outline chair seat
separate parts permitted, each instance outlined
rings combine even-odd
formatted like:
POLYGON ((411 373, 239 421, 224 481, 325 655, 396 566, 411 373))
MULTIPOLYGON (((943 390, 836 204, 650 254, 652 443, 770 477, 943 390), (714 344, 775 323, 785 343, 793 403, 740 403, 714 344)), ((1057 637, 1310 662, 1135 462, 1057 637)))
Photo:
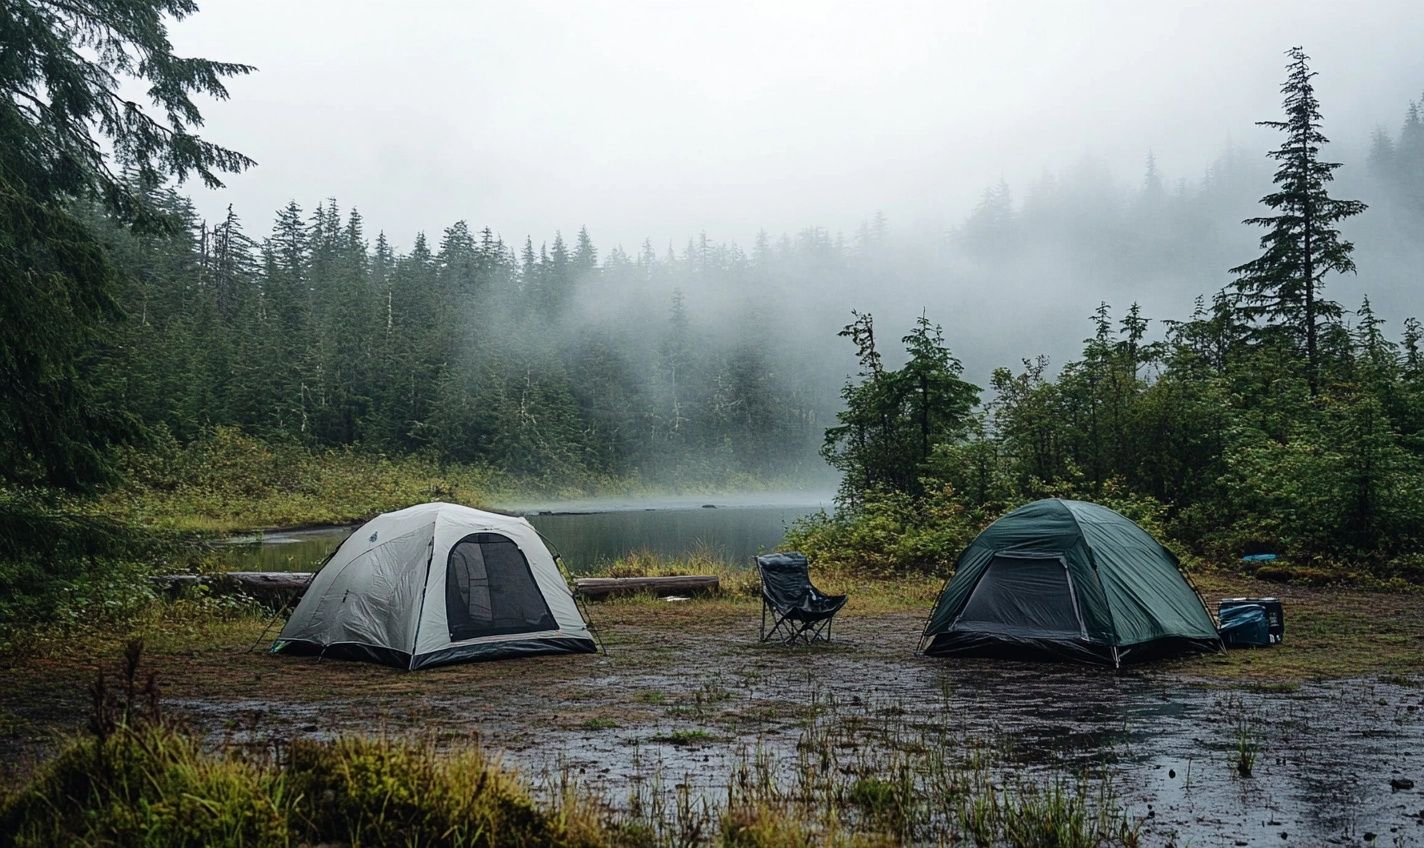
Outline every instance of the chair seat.
POLYGON ((802 621, 816 620, 834 615, 843 607, 847 600, 847 595, 821 596, 804 599, 798 606, 782 608, 768 597, 768 601, 773 609, 791 619, 802 621))
POLYGON ((802 641, 830 641, 829 625, 834 616, 846 603, 847 595, 826 595, 810 583, 809 565, 805 557, 798 553, 776 553, 757 557, 756 561, 762 581, 763 613, 761 640, 766 641, 776 637, 785 642, 802 641), (767 612, 772 614, 772 628, 767 630, 767 612))

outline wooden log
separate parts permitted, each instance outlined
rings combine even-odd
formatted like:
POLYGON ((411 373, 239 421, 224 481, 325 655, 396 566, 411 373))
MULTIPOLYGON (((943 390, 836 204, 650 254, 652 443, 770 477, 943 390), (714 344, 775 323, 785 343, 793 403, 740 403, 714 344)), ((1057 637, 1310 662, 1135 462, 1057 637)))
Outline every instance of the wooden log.
MULTIPOLYGON (((153 579, 159 587, 171 594, 176 595, 189 588, 201 585, 218 594, 239 593, 248 595, 268 603, 280 603, 300 594, 306 589, 312 575, 308 572, 225 572, 205 575, 182 574, 157 576, 153 579)), ((649 593, 659 596, 707 594, 717 592, 720 587, 719 578, 711 575, 686 575, 682 576, 622 578, 581 578, 575 580, 576 591, 590 599, 600 599, 621 594, 649 593)))
POLYGON ((576 592, 590 599, 599 599, 622 594, 650 593, 659 596, 704 594, 717 592, 720 587, 719 578, 709 575, 686 575, 684 576, 618 578, 580 578, 575 580, 576 592))
POLYGON ((209 587, 212 592, 219 594, 245 594, 267 603, 282 603, 301 594, 306 588, 312 576, 311 572, 224 572, 215 574, 193 575, 187 574, 158 576, 153 579, 158 586, 173 596, 198 585, 209 587))

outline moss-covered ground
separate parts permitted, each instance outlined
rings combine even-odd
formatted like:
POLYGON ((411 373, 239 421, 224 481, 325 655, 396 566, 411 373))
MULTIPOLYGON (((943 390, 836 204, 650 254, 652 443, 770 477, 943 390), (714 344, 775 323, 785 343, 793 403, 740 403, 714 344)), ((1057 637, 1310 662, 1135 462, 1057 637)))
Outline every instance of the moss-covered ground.
MULTIPOLYGON (((927 575, 886 582, 827 571, 813 574, 822 589, 851 595, 829 646, 791 648, 757 643, 760 608, 754 576, 724 569, 721 595, 677 602, 640 596, 586 605, 607 653, 461 665, 413 673, 367 664, 269 655, 263 651, 280 623, 253 606, 205 597, 155 605, 125 630, 79 630, 20 641, 0 669, 0 762, 5 784, 16 787, 58 749, 63 735, 83 728, 94 669, 115 657, 129 637, 140 634, 169 706, 210 747, 346 737, 418 738, 450 752, 472 744, 494 751, 535 785, 559 775, 596 786, 611 810, 656 803, 671 822, 680 790, 704 799, 725 797, 727 782, 765 756, 769 782, 786 790, 800 781, 808 744, 825 747, 844 781, 836 791, 875 807, 900 799, 881 753, 924 757, 929 736, 953 732, 957 770, 981 754, 1044 777, 1031 792, 1047 792, 1053 781, 1082 781, 1095 763, 1115 762, 1144 730, 1138 724, 1165 705, 1181 722, 1152 746, 1202 758, 1191 789, 1218 819, 1230 816, 1243 796, 1224 764, 1241 738, 1327 744, 1309 734, 1356 724, 1337 756, 1358 770, 1416 767, 1401 750, 1419 739, 1424 692, 1424 594, 1344 588, 1296 588, 1217 573, 1194 575, 1203 596, 1276 595, 1286 604, 1286 640, 1278 647, 1175 660, 1115 674, 1103 669, 985 661, 948 661, 914 656, 917 638, 941 581, 927 575), (1347 747, 1376 735, 1389 740, 1395 754, 1347 747)), ((1114 777, 1124 810, 1142 818, 1146 834, 1191 833, 1200 809, 1171 816, 1157 788, 1133 771, 1114 777)), ((710 563, 622 562, 615 574, 716 569, 710 563)), ((782 818, 756 819, 774 794, 761 793, 756 807, 736 811, 764 830, 782 818)), ((1287 767, 1264 757, 1258 774, 1286 777, 1287 767)), ((835 838, 866 839, 878 832, 856 825, 835 838)), ((714 822, 733 815, 722 808, 701 826, 720 835, 714 822)), ((812 831, 829 834, 839 825, 817 818, 812 831)), ((914 769, 940 768, 916 758, 914 769)))

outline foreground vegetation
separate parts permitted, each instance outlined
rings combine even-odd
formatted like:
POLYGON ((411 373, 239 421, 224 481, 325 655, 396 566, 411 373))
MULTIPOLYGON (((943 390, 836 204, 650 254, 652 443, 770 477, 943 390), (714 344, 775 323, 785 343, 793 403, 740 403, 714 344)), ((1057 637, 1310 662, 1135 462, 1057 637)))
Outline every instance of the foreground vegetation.
MULTIPOLYGON (((946 673, 944 685, 976 691, 997 664, 912 659, 915 637, 938 588, 936 578, 883 580, 817 569, 816 582, 851 595, 836 644, 813 650, 756 645, 756 580, 730 573, 723 595, 680 602, 637 596, 588 606, 609 655, 486 663, 415 675, 364 663, 311 662, 246 650, 261 638, 271 615, 257 606, 202 596, 153 604, 122 631, 102 627, 84 635, 82 655, 69 643, 34 643, 28 653, 10 656, 0 706, 0 739, 11 780, 0 803, 0 844, 373 844, 726 845, 742 846, 939 844, 1124 846, 1155 843, 1140 830, 1151 823, 1127 816, 1111 776, 1064 763, 1026 770, 1008 755, 1014 739, 968 732, 962 709, 921 709, 952 692, 904 690, 889 671, 899 669, 907 681, 946 673), (584 774, 551 753, 605 733, 619 762, 632 762, 633 777, 584 774), (560 734, 519 773, 485 751, 472 732, 501 748, 519 748, 533 731, 560 734), (96 687, 93 662, 124 651, 124 631, 148 638, 143 668, 135 658, 96 687), (450 713, 451 691, 478 691, 490 709, 450 713), (33 739, 43 760, 26 768, 12 745, 33 739), (639 756, 640 747, 688 751, 664 764, 639 756), (54 730, 73 733, 82 723, 90 728, 54 752, 54 730), (157 699, 149 668, 175 706, 157 699), (869 667, 875 680, 844 678, 869 667), (889 681, 879 697, 866 688, 889 681)), ((1424 606, 1417 595, 1346 590, 1286 589, 1287 639, 1281 647, 1177 660, 1141 672, 1184 697, 1221 698, 1283 697, 1320 678, 1346 677, 1351 698, 1380 680, 1418 686, 1424 606)), ((1198 764, 1197 786, 1247 779, 1252 753, 1278 733, 1239 704, 1221 708, 1241 721, 1216 728, 1198 764)), ((1207 597, 1263 592, 1260 584, 1208 573, 1198 581, 1207 597)), ((613 573, 706 570, 706 562, 667 563, 640 556, 613 566, 613 573)), ((1011 690, 1025 669, 1011 669, 1002 684, 1011 690)), ((1117 689, 1144 685, 1136 670, 1117 689)), ((1311 716, 1324 707, 1312 694, 1311 716)))
POLYGON ((763 750, 747 755, 725 779, 725 798, 695 797, 686 788, 668 798, 656 780, 641 784, 628 799, 608 799, 563 770, 531 783, 468 742, 438 749, 433 740, 345 737, 329 741, 294 740, 276 745, 243 743, 231 738, 214 750, 164 716, 153 678, 139 670, 139 643, 131 643, 116 687, 101 676, 92 684, 89 732, 73 739, 29 781, 0 797, 0 829, 5 843, 19 846, 84 845, 277 846, 290 844, 504 846, 643 846, 716 844, 749 848, 802 845, 864 846, 959 841, 1017 846, 1135 846, 1138 827, 1118 810, 1111 786, 1104 778, 1021 778, 1006 786, 992 778, 992 752, 952 742, 946 726, 937 739, 908 734, 882 740, 882 753, 846 755, 846 728, 822 721, 828 704, 809 713, 789 779, 763 750))
POLYGON ((0 804, 0 830, 7 844, 26 846, 73 845, 171 845, 258 846, 327 843, 356 845, 549 846, 593 846, 611 844, 600 823, 569 792, 558 807, 537 805, 521 782, 474 748, 438 756, 430 746, 351 737, 334 742, 294 741, 280 748, 229 746, 214 753, 163 715, 154 677, 140 672, 141 642, 129 644, 117 687, 101 673, 90 688, 89 734, 72 740, 28 785, 9 793, 0 804))

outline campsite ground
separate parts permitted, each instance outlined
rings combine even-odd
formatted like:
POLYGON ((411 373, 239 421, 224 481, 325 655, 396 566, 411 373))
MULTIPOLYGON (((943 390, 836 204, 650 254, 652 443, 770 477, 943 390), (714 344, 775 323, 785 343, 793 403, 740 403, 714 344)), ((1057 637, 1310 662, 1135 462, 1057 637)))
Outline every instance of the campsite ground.
MULTIPOLYGON (((265 623, 251 615, 207 623, 176 608, 147 627, 148 657, 172 709, 212 740, 265 745, 296 737, 359 733, 420 734, 449 745, 475 738, 535 779, 575 779, 619 804, 662 791, 717 801, 737 766, 759 761, 792 782, 812 751, 844 771, 891 754, 950 744, 990 763, 997 781, 1033 775, 1102 779, 1149 844, 1264 844, 1315 844, 1333 838, 1352 844, 1373 832, 1383 845, 1424 843, 1424 794, 1424 769, 1424 594, 1295 588, 1222 576, 1197 579, 1205 596, 1272 594, 1284 597, 1288 637, 1282 647, 1175 661, 1117 675, 1099 669, 980 661, 951 662, 913 657, 915 640, 938 585, 928 580, 827 585, 853 594, 831 646, 811 649, 761 645, 756 640, 759 607, 742 584, 720 598, 675 602, 639 598, 595 604, 589 611, 608 653, 462 665, 410 674, 367 664, 272 656, 248 651, 265 623), (1247 754, 1255 763, 1249 778, 1237 769, 1247 754)), ((113 664, 119 639, 39 647, 0 674, 0 759, 8 781, 25 775, 53 747, 58 733, 81 726, 95 664, 113 664)))

